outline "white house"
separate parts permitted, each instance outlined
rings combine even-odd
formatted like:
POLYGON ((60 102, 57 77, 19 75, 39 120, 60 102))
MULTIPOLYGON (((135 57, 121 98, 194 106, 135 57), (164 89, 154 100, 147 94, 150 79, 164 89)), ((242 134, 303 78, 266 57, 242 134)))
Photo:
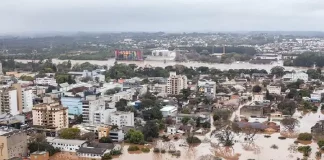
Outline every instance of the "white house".
POLYGON ((254 94, 252 98, 252 101, 263 101, 264 99, 264 95, 262 94, 254 94))
POLYGON ((111 130, 109 133, 109 137, 115 142, 120 142, 124 140, 124 132, 123 134, 122 130, 111 130))
POLYGON ((177 127, 172 126, 168 126, 167 129, 167 134, 172 134, 170 135, 176 134, 177 129, 175 128, 177 127))
POLYGON ((281 93, 281 86, 274 86, 268 85, 267 87, 267 91, 268 90, 270 94, 276 94, 280 95, 281 93))
POLYGON ((162 113, 163 117, 168 117, 169 116, 173 117, 176 116, 177 112, 177 107, 169 105, 168 105, 166 106, 165 106, 161 109, 160 110, 162 113))
POLYGON ((288 73, 283 76, 282 79, 286 81, 290 81, 295 82, 299 79, 305 81, 303 82, 307 82, 308 80, 308 74, 307 74, 303 72, 298 72, 296 73, 288 73))
POLYGON ((56 79, 54 78, 45 77, 43 78, 36 78, 35 83, 37 85, 46 85, 57 86, 56 79))
POLYGON ((53 137, 47 137, 47 142, 53 146, 54 148, 58 148, 62 151, 71 152, 75 152, 79 150, 79 148, 87 144, 85 140, 75 140, 61 139, 53 137))

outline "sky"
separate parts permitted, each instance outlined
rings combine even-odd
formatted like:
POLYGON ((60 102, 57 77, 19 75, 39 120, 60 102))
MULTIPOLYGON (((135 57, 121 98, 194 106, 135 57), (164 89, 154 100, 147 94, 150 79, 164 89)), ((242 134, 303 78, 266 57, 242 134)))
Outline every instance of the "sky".
POLYGON ((123 31, 146 32, 155 32, 159 31, 168 32, 206 32, 229 31, 324 31, 324 0, 0 0, 0 34, 21 33, 72 32, 119 32, 123 31))

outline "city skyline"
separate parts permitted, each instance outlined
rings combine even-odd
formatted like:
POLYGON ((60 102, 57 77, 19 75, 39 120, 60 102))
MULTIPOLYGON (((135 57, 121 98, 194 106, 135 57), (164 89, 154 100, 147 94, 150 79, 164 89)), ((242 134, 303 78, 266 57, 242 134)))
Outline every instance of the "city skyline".
POLYGON ((0 7, 0 19, 2 19, 2 24, 0 27, 0 34, 25 33, 69 32, 76 32, 80 31, 89 32, 122 32, 129 31, 140 32, 144 31, 151 32, 205 32, 228 31, 324 31, 321 20, 322 15, 324 15, 324 1, 314 0, 315 1, 299 0, 298 1, 290 0, 283 1, 277 0, 266 0, 262 1, 254 0, 207 0, 203 1, 195 0, 170 0, 158 1, 138 0, 134 1, 124 0, 115 1, 109 0, 105 1, 101 0, 94 1, 84 0, 70 0, 66 1, 60 0, 55 1, 51 0, 47 1, 33 0, 26 1, 20 0, 11 1, 5 0, 0 7))

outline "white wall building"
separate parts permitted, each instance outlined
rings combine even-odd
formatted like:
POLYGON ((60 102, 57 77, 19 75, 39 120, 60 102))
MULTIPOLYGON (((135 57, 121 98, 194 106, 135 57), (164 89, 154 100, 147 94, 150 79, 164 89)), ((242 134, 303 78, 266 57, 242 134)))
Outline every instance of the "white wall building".
MULTIPOLYGON (((102 98, 98 98, 94 95, 89 95, 91 96, 87 96, 85 101, 82 101, 82 111, 83 119, 84 123, 93 124, 95 123, 96 113, 96 111, 101 110, 105 107, 105 100, 102 98)), ((100 116, 100 114, 98 115, 100 116)), ((100 119, 100 117, 98 118, 100 119)))
POLYGON ((109 133, 109 137, 115 142, 120 142, 124 140, 124 134, 122 130, 111 130, 109 133))
POLYGON ((177 112, 177 107, 168 105, 169 106, 165 106, 161 109, 160 110, 162 113, 163 117, 168 117, 169 116, 173 117, 176 116, 177 112))
POLYGON ((152 52, 152 56, 167 57, 171 57, 175 58, 176 56, 176 52, 175 51, 163 50, 153 50, 152 52))
POLYGON ((76 152, 81 147, 85 145, 86 141, 84 140, 76 140, 60 139, 52 137, 48 137, 46 138, 48 143, 52 145, 54 148, 58 148, 62 151, 71 152, 76 152))
POLYGON ((176 95, 180 94, 181 90, 184 89, 188 88, 187 81, 187 77, 184 75, 176 75, 176 72, 170 72, 170 75, 167 81, 167 84, 168 88, 167 93, 170 94, 176 95))
POLYGON ((270 94, 275 94, 280 95, 281 93, 281 86, 273 86, 269 85, 268 84, 267 89, 270 94))
POLYGON ((32 110, 33 104, 33 90, 29 89, 23 89, 22 92, 22 98, 23 112, 28 112, 32 110))
POLYGON ((130 126, 134 126, 134 113, 132 112, 122 112, 116 111, 118 112, 114 112, 110 114, 110 125, 117 125, 119 127, 130 126))
POLYGON ((303 82, 307 82, 308 80, 308 74, 307 74, 303 72, 298 72, 296 73, 288 73, 283 76, 282 79, 286 81, 290 81, 295 82, 299 79, 305 81, 303 82))
POLYGON ((264 98, 264 95, 262 94, 254 94, 252 98, 252 101, 258 101, 263 102, 264 98))
POLYGON ((56 79, 54 78, 45 77, 43 78, 36 78, 35 83, 37 85, 46 85, 57 86, 56 79))
POLYGON ((207 81, 209 80, 201 79, 203 80, 199 80, 198 83, 198 91, 202 93, 204 93, 205 96, 215 98, 216 90, 216 82, 212 81, 207 81))
POLYGON ((18 107, 17 94, 17 90, 10 90, 8 91, 9 95, 9 102, 10 110, 10 114, 14 116, 14 115, 18 115, 19 113, 18 107))

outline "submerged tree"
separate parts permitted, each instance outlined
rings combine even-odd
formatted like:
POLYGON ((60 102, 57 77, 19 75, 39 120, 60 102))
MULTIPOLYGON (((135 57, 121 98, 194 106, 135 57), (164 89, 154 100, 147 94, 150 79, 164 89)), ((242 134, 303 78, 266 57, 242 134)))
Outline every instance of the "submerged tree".
POLYGON ((299 126, 299 121, 297 119, 293 118, 283 118, 285 119, 281 120, 281 124, 284 128, 285 130, 286 131, 290 133, 294 133, 295 132, 295 128, 299 126))

